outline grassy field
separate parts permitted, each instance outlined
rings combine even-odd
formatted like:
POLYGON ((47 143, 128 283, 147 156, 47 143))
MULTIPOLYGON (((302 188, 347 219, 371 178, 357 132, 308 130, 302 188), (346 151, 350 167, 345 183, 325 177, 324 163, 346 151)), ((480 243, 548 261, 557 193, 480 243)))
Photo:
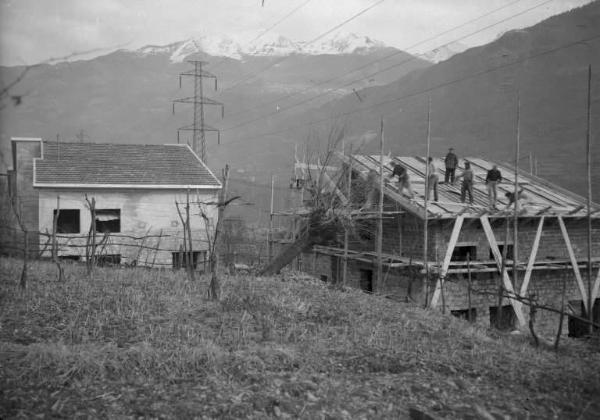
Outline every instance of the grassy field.
POLYGON ((17 289, 20 261, 4 258, 0 262, 0 418, 96 418, 418 418, 420 412, 436 418, 600 418, 600 350, 597 343, 565 341, 558 353, 546 347, 533 348, 527 336, 501 335, 434 312, 428 312, 354 290, 332 290, 317 281, 292 274, 278 278, 226 277, 221 303, 206 301, 206 278, 191 284, 180 272, 98 268, 93 279, 86 278, 84 266, 66 265, 67 281, 58 284, 54 265, 34 261, 27 291, 17 289))

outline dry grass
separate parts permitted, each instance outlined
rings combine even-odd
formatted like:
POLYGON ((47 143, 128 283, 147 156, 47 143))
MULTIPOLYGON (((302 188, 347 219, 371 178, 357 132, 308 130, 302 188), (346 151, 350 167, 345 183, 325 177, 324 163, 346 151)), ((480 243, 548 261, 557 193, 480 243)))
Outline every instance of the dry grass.
POLYGON ((97 269, 93 280, 86 278, 84 266, 66 266, 67 281, 57 284, 54 265, 36 262, 27 291, 18 290, 19 261, 0 258, 0 418, 29 418, 41 415, 60 417, 261 418, 267 417, 314 418, 403 418, 413 408, 438 418, 600 418, 600 355, 597 344, 566 342, 558 354, 546 348, 534 349, 525 336, 504 336, 437 314, 352 290, 332 291, 316 280, 302 279, 237 277, 226 279, 221 303, 206 300, 207 279, 189 283, 182 273, 136 269, 97 269))

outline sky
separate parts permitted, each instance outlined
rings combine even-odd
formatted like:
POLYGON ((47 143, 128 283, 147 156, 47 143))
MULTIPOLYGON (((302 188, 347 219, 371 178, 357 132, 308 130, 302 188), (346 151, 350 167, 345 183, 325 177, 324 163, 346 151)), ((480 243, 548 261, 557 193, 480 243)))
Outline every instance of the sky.
POLYGON ((119 48, 136 49, 146 45, 163 45, 199 36, 229 36, 253 39, 278 22, 269 32, 280 34, 294 41, 308 41, 336 27, 371 5, 377 5, 340 27, 339 31, 365 35, 410 53, 423 53, 454 41, 470 47, 487 43, 508 30, 530 26, 548 17, 588 3, 591 0, 0 0, 0 65, 23 65, 63 58, 75 53, 77 58, 85 58, 108 53, 119 48), (430 38, 444 32, 444 34, 426 42, 430 38))

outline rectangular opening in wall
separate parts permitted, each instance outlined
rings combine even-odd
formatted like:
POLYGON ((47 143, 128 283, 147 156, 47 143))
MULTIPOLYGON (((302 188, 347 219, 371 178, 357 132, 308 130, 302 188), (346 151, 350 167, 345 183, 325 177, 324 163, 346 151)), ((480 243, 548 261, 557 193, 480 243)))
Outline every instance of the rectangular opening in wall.
POLYGON ((501 310, 498 315, 498 306, 493 306, 489 307, 490 325, 493 326, 497 326, 500 330, 507 331, 511 331, 516 329, 517 321, 516 315, 512 306, 513 305, 505 305, 501 307, 501 310), (497 318, 500 316, 500 319, 497 318))
POLYGON ((471 262, 472 261, 476 260, 477 254, 477 247, 474 245, 465 245, 459 246, 457 245, 454 249, 452 254, 451 261, 467 261, 468 258, 471 262))
MULTIPOLYGON (((513 244, 508 244, 507 246, 506 255, 507 259, 512 259, 514 250, 514 248, 513 244)), ((503 255, 504 249, 504 244, 502 243, 498 243, 498 248, 501 256, 503 255)), ((489 257, 492 261, 494 258, 494 256, 492 251, 490 247, 489 252, 489 257)))
POLYGON ((366 292, 371 293, 373 292, 373 270, 364 269, 360 269, 359 271, 360 275, 360 282, 359 284, 361 289, 366 292))
POLYGON ((61 255, 57 257, 61 260, 72 261, 79 261, 81 260, 81 256, 77 255, 61 255))
POLYGON ((477 313, 476 308, 472 308, 469 310, 470 309, 451 310, 451 314, 456 317, 460 319, 466 320, 471 322, 475 322, 476 321, 477 313))
MULTIPOLYGON (((172 252, 172 268, 177 269, 187 267, 189 256, 189 252, 172 252)), ((191 261, 192 259, 193 268, 198 270, 198 265, 201 263, 204 271, 206 268, 206 251, 193 251, 191 261)))
POLYGON ((119 265, 121 262, 121 255, 119 254, 105 254, 103 255, 98 255, 96 260, 98 265, 101 266, 119 265))
MULTIPOLYGON (((57 233, 80 233, 80 209, 61 209, 58 213, 57 228, 57 233)), ((55 219, 57 214, 56 208, 53 212, 53 220, 55 219)))
POLYGON ((100 209, 95 211, 95 223, 96 231, 102 233, 119 233, 121 230, 121 216, 120 209, 100 209))
MULTIPOLYGON (((575 338, 589 336, 589 325, 585 320, 589 319, 582 300, 569 301, 568 311, 573 315, 568 315, 568 336, 575 338)), ((600 299, 596 299, 593 310, 593 319, 595 323, 600 323, 600 299)), ((597 326, 593 330, 598 331, 597 326)))

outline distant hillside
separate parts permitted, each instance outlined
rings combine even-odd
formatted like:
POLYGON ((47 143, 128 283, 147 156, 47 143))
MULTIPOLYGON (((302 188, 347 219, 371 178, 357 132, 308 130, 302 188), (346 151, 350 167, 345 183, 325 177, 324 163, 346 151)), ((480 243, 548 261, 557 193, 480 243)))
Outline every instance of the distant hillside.
MULTIPOLYGON (((220 109, 207 109, 206 118, 210 125, 221 128, 231 127, 268 109, 273 111, 288 104, 284 99, 294 93, 294 100, 306 100, 320 94, 319 99, 297 107, 292 115, 352 92, 352 86, 342 89, 332 80, 342 75, 342 80, 351 80, 373 72, 377 67, 376 59, 391 56, 386 62, 392 64, 410 60, 410 66, 401 66, 379 77, 366 79, 358 87, 388 83, 415 69, 431 65, 423 60, 411 60, 412 56, 366 37, 348 36, 325 39, 310 47, 279 38, 266 37, 260 48, 234 44, 225 40, 189 40, 166 46, 148 46, 135 51, 122 50, 89 60, 40 66, 32 69, 15 89, 15 94, 24 95, 21 105, 5 107, 0 113, 1 135, 4 155, 10 136, 39 136, 54 140, 59 133, 61 139, 72 140, 84 129, 85 141, 141 143, 172 143, 177 141, 177 128, 192 123, 192 108, 181 104, 172 115, 172 99, 193 95, 193 81, 186 77, 179 89, 179 73, 191 70, 185 59, 199 58, 210 62, 206 69, 219 76, 219 90, 215 93, 212 80, 205 81, 204 94, 225 104, 225 118, 221 119, 220 109), (361 67, 359 72, 350 75, 350 70, 361 67)), ((1 81, 6 85, 23 71, 22 67, 0 68, 1 81)), ((238 136, 226 129, 223 133, 223 142, 238 136)), ((216 136, 209 135, 208 144, 216 149, 216 136)), ((235 160, 231 164, 238 167, 239 161, 235 160)), ((266 162, 257 162, 261 169, 266 162)), ((216 160, 215 165, 221 165, 222 160, 216 160)))
MULTIPOLYGON (((432 155, 439 156, 445 154, 448 147, 455 147, 460 155, 482 155, 493 159, 512 160, 514 155, 517 97, 519 91, 521 103, 521 167, 529 168, 527 156, 530 152, 539 160, 539 175, 580 193, 585 193, 587 67, 590 63, 593 68, 592 99, 593 115, 593 174, 595 199, 600 200, 600 154, 598 138, 600 106, 600 1, 557 16, 528 29, 509 32, 490 44, 468 50, 436 65, 409 74, 391 84, 360 90, 361 102, 353 93, 316 109, 274 125, 275 130, 346 113, 344 118, 348 132, 356 138, 377 131, 380 117, 385 117, 386 150, 398 155, 425 154, 427 103, 431 97, 432 155)), ((300 137, 304 127, 287 135, 300 137)))

